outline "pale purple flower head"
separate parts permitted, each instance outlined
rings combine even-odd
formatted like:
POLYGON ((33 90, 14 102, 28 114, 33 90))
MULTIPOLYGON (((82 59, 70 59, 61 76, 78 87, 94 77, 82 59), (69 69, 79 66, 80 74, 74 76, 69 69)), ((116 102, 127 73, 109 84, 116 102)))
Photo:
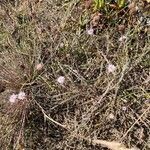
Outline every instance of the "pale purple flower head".
POLYGON ((65 81, 65 77, 64 76, 60 76, 57 78, 57 82, 62 85, 63 85, 65 81))
POLYGON ((20 91, 18 94, 18 98, 19 100, 23 100, 27 97, 26 96, 25 92, 20 91))
POLYGON ((110 119, 114 119, 115 117, 113 113, 110 113, 108 117, 110 119))
POLYGON ((124 35, 120 37, 119 40, 121 42, 125 41, 127 39, 128 38, 124 35))
POLYGON ((40 63, 36 65, 36 70, 38 70, 38 71, 42 69, 44 67, 43 63, 40 63))
POLYGON ((17 97, 18 95, 13 93, 9 98, 9 102, 14 103, 17 101, 17 97))
POLYGON ((122 108, 123 111, 126 111, 127 109, 126 105, 125 107, 124 105, 122 108))
POLYGON ((111 73, 115 72, 116 68, 117 67, 112 64, 108 64, 107 68, 107 72, 110 73, 111 73))
POLYGON ((87 34, 89 35, 93 35, 94 34, 94 30, 95 29, 91 28, 87 30, 87 34))

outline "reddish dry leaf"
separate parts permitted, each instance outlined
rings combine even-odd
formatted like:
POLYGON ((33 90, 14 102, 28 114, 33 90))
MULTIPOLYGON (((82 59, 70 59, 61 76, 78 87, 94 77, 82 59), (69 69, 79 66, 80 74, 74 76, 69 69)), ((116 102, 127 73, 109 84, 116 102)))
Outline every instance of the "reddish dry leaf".
POLYGON ((122 32, 125 30, 125 25, 118 25, 118 29, 121 33, 122 32))
POLYGON ((91 22, 92 26, 97 26, 99 22, 100 18, 102 15, 101 13, 97 12, 91 16, 92 20, 91 22))
POLYGON ((136 9, 136 5, 133 1, 132 3, 128 5, 130 15, 131 14, 135 14, 137 10, 136 9))
POLYGON ((90 8, 91 4, 92 4, 92 0, 85 0, 85 7, 86 9, 90 8))
POLYGON ((119 7, 115 4, 109 4, 110 7, 114 9, 117 9, 119 7))

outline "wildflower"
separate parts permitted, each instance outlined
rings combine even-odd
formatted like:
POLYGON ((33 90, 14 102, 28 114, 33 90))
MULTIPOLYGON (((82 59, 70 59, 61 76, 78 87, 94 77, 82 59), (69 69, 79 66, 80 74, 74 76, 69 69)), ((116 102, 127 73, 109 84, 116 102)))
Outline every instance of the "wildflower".
POLYGON ((26 94, 24 92, 20 91, 18 95, 18 99, 20 100, 24 100, 26 98, 26 94))
POLYGON ((110 113, 108 117, 110 118, 108 119, 114 119, 115 118, 114 114, 110 113))
POLYGON ((94 31, 93 28, 91 28, 87 30, 87 34, 92 35, 93 35, 94 31))
POLYGON ((119 40, 121 42, 125 41, 127 38, 127 37, 123 35, 123 36, 120 37, 119 40))
POLYGON ((65 77, 64 76, 60 76, 57 78, 57 82, 62 85, 63 85, 65 81, 65 77))
POLYGON ((13 94, 9 97, 9 101, 12 103, 15 103, 17 100, 17 96, 19 95, 15 94, 13 94))
POLYGON ((40 63, 36 65, 36 70, 38 70, 38 71, 42 69, 44 65, 42 64, 44 63, 40 63))
POLYGON ((60 48, 63 48, 64 47, 64 43, 60 43, 60 48))
POLYGON ((123 106, 122 109, 124 111, 128 110, 127 109, 127 107, 123 106))
POLYGON ((112 64, 108 64, 107 69, 108 73, 112 73, 115 72, 116 68, 117 67, 112 64))

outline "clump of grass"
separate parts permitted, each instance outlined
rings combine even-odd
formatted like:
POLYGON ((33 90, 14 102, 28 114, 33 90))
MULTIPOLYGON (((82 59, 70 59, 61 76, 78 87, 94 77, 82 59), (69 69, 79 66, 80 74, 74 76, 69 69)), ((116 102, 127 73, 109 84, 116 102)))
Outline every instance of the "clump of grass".
POLYGON ((125 6, 125 0, 117 0, 117 2, 112 2, 115 4, 112 4, 109 0, 107 3, 107 0, 106 1, 104 0, 94 0, 94 5, 93 3, 94 7, 94 9, 93 7, 94 11, 98 11, 102 9, 106 9, 108 5, 109 6, 115 7, 121 9, 119 8, 124 8, 125 6))
POLYGON ((94 0, 94 10, 100 10, 100 9, 105 7, 105 0, 94 0))

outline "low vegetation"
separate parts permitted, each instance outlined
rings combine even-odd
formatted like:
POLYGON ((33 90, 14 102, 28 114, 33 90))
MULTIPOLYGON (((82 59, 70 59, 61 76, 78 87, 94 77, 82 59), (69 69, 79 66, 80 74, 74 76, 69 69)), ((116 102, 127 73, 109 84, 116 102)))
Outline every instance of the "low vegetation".
POLYGON ((105 150, 109 149, 114 150, 148 150, 150 147, 150 62, 150 4, 148 0, 140 0, 126 1, 122 0, 114 1, 92 0, 22 0, 4 0, 0 2, 0 135, 0 146, 2 150, 94 150, 105 150))

